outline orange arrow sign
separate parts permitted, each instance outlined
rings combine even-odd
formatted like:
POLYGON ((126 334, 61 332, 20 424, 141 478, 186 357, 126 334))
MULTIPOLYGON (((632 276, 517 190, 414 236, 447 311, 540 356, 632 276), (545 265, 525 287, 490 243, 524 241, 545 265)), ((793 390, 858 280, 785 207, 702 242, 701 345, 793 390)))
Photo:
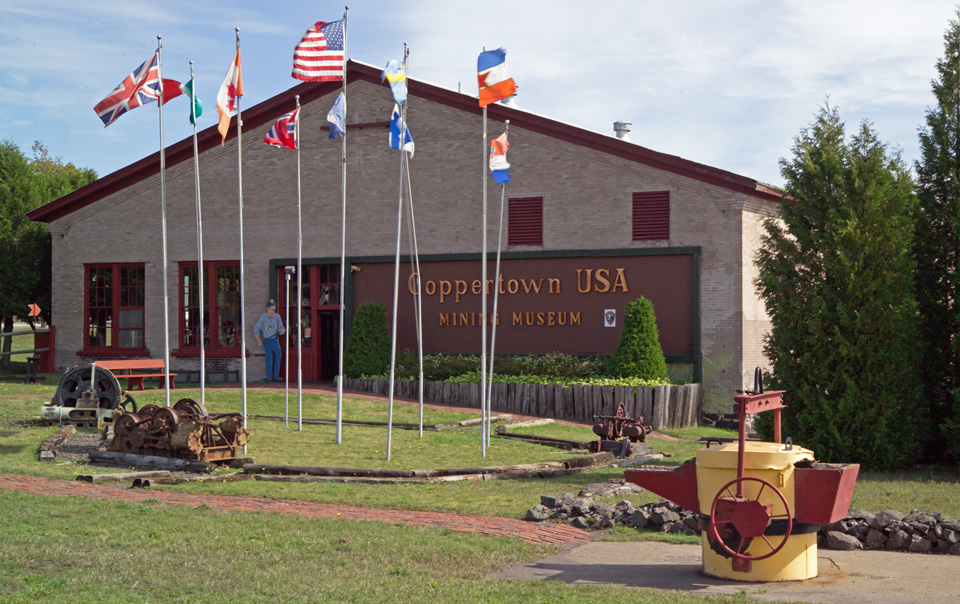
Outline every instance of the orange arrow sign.
POLYGON ((33 303, 31 303, 30 305, 29 303, 30 312, 28 316, 33 317, 39 316, 41 310, 39 306, 33 303))

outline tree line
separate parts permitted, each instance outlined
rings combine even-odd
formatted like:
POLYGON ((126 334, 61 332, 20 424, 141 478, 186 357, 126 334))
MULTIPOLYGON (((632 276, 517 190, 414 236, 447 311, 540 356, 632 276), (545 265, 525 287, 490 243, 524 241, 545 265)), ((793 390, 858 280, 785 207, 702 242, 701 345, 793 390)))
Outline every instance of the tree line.
MULTIPOLYGON (((900 467, 918 462, 960 462, 960 275, 960 37, 960 12, 945 33, 944 55, 937 63, 937 76, 931 86, 937 104, 928 110, 918 138, 922 154, 911 173, 898 151, 882 143, 869 121, 848 135, 837 109, 826 104, 813 121, 796 137, 791 156, 780 161, 786 191, 778 216, 765 222, 762 244, 756 258, 759 275, 755 283, 773 324, 765 343, 773 387, 788 390, 783 431, 827 461, 858 462, 872 468, 900 467)), ((769 436, 769 421, 760 421, 760 430, 769 436)))
MULTIPOLYGON (((38 141, 32 145, 33 157, 28 158, 12 141, 2 141, 0 145, 0 260, 0 328, 5 332, 13 331, 14 319, 28 320, 29 304, 36 303, 41 309, 41 315, 49 324, 51 300, 51 253, 50 236, 47 224, 29 221, 25 213, 96 180, 97 174, 91 169, 79 168, 56 157, 51 157, 47 149, 38 141)), ((6 337, 1 340, 4 353, 11 351, 11 338, 6 337)), ((9 369, 9 356, 0 356, 0 368, 9 369)))

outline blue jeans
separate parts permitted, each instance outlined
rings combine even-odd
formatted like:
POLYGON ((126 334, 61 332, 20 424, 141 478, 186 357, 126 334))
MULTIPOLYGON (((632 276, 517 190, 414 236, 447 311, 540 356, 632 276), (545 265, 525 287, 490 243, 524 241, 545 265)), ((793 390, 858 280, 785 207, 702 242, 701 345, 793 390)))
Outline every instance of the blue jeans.
POLYGON ((266 375, 267 379, 271 379, 279 377, 281 354, 281 348, 277 338, 273 338, 264 340, 264 346, 266 361, 266 375))

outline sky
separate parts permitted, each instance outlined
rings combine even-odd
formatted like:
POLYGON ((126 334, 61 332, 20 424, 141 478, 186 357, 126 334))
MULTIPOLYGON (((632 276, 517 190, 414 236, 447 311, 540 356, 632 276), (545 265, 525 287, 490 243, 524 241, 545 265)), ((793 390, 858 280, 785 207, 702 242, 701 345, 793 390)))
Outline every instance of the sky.
MULTIPOLYGON (((408 77, 476 95, 476 58, 482 49, 506 48, 508 69, 519 86, 518 107, 533 113, 612 136, 613 121, 631 122, 633 143, 775 185, 783 185, 778 161, 791 155, 794 140, 826 102, 837 108, 850 133, 865 119, 911 165, 919 156, 917 134, 934 102, 930 85, 943 52, 943 33, 957 13, 956 0, 659 0, 601 0, 589 3, 566 0, 518 0, 490 3, 447 0, 356 0, 349 10, 347 56, 378 67, 402 55, 404 42, 410 47, 408 77)), ((299 83, 290 76, 293 49, 313 22, 338 20, 344 14, 344 3, 252 0, 124 0, 0 0, 0 140, 10 140, 28 155, 38 139, 51 155, 104 176, 157 151, 160 141, 156 103, 128 112, 106 129, 92 108, 153 52, 161 35, 163 76, 186 82, 193 61, 198 95, 207 109, 198 126, 214 125, 216 94, 235 52, 235 26, 240 28, 244 92, 242 107, 250 107, 299 83)), ((164 106, 164 143, 168 146, 192 135, 187 103, 177 98, 164 106)))

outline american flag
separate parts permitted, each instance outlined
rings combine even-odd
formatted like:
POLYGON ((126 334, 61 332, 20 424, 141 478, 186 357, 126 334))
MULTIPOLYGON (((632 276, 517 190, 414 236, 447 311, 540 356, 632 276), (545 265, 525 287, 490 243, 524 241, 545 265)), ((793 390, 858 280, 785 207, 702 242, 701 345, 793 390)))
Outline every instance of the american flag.
POLYGON ((292 77, 305 81, 338 81, 343 79, 344 69, 344 20, 329 23, 318 22, 308 29, 302 40, 295 49, 292 77))
POLYGON ((94 109, 106 127, 113 123, 116 119, 128 111, 150 102, 155 102, 159 99, 161 84, 159 76, 158 56, 156 51, 146 61, 128 76, 105 98, 96 105, 94 109))
POLYGON ((283 148, 293 149, 297 149, 296 129, 296 125, 299 108, 282 116, 267 133, 264 138, 264 143, 283 148))

